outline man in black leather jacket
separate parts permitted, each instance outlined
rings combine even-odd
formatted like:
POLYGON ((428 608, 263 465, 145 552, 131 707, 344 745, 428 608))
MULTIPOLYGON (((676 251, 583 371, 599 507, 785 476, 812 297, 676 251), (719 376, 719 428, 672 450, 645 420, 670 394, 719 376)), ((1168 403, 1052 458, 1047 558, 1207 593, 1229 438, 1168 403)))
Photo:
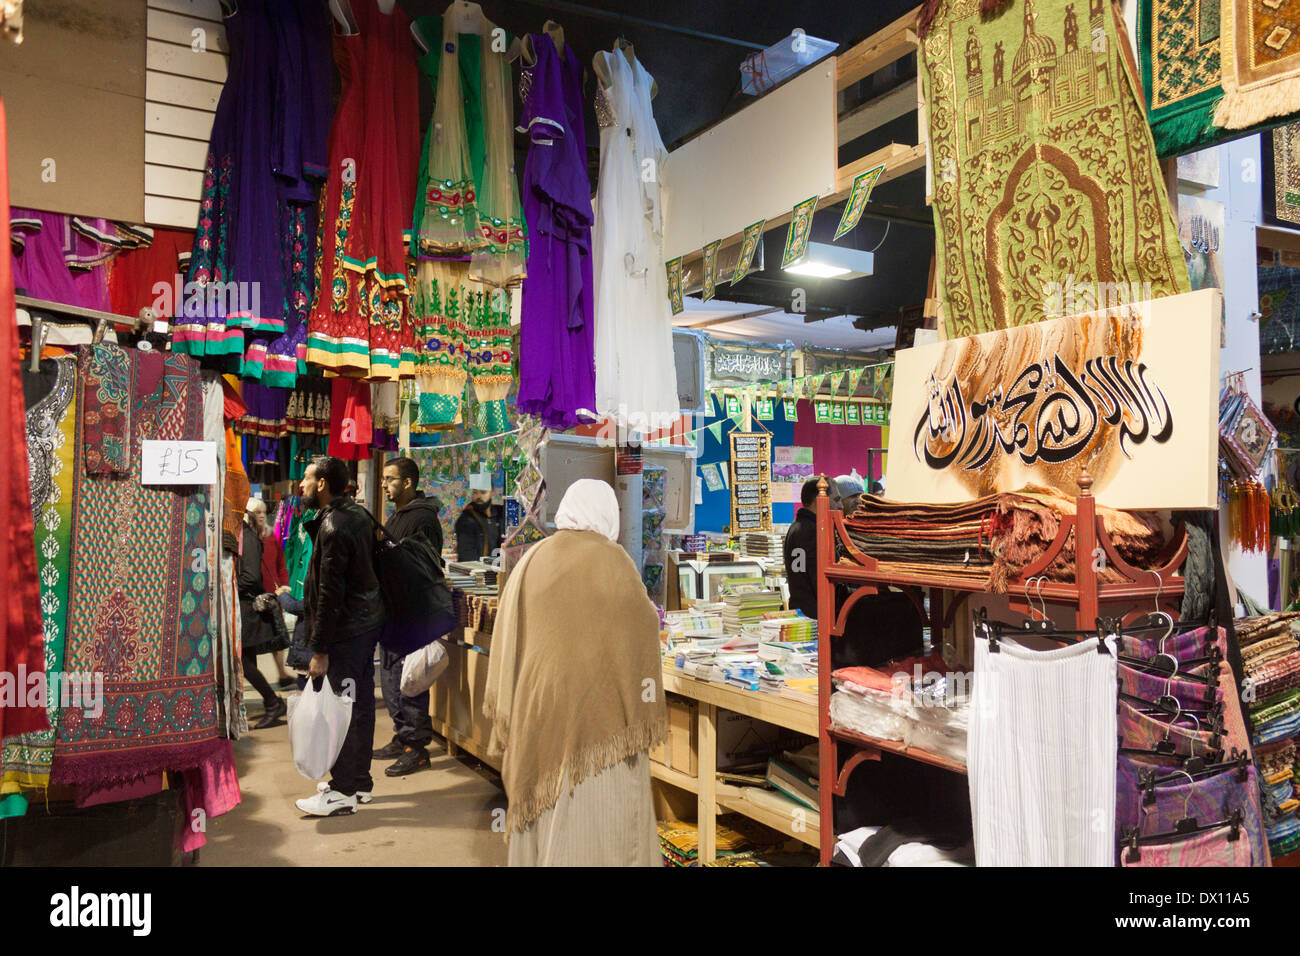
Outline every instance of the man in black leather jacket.
POLYGON ((374 653, 385 619, 382 597, 373 562, 375 531, 371 516, 346 493, 351 479, 346 465, 335 457, 319 457, 307 466, 300 487, 305 507, 318 509, 318 517, 305 525, 314 542, 304 592, 308 644, 314 653, 308 670, 311 680, 327 675, 332 692, 353 698, 351 721, 341 750, 331 770, 330 784, 313 797, 297 801, 298 808, 309 815, 324 816, 354 812, 359 800, 368 802, 373 784, 370 772, 375 720, 374 653))

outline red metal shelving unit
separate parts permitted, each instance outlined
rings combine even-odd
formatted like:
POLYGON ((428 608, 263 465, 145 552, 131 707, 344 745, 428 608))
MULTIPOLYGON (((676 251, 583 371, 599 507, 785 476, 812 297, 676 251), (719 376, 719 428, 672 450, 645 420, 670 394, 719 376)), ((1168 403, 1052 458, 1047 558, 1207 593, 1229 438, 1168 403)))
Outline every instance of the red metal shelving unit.
MULTIPOLYGON (((989 592, 985 583, 950 577, 941 572, 898 571, 858 550, 847 534, 842 513, 829 510, 825 478, 821 478, 817 503, 818 620, 821 853, 822 866, 829 864, 836 837, 833 797, 846 795, 852 769, 865 760, 878 760, 887 752, 964 774, 966 767, 947 758, 908 747, 897 741, 875 740, 844 729, 830 727, 831 641, 843 635, 850 608, 865 595, 877 593, 881 586, 899 587, 912 598, 937 643, 969 596, 989 592), (837 615, 835 611, 835 584, 848 584, 855 588, 837 615), (839 764, 841 746, 854 749, 841 770, 839 764), (844 546, 848 558, 835 562, 836 543, 844 546), (928 614, 923 596, 926 590, 931 593, 928 614)), ((1163 606, 1177 616, 1184 582, 1177 574, 1187 556, 1187 537, 1181 524, 1176 527, 1171 542, 1153 571, 1140 570, 1123 561, 1106 531, 1091 491, 1092 478, 1085 474, 1079 477, 1075 514, 1062 517, 1057 536, 1044 554, 1008 583, 1007 594, 1013 610, 1029 616, 1034 601, 1073 605, 1076 629, 1094 628, 1102 607, 1126 602, 1125 619, 1146 614, 1145 607, 1163 606), (1106 562, 1124 577, 1123 583, 1100 583, 1092 560, 1076 563, 1075 583, 1035 582, 1058 557, 1072 533, 1077 533, 1075 555, 1105 555, 1106 562)))

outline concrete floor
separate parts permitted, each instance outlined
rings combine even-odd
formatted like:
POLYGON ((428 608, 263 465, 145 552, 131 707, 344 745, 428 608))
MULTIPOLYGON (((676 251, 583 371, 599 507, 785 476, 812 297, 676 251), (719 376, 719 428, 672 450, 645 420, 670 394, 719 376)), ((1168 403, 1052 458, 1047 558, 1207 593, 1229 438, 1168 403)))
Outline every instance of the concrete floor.
MULTIPOLYGON (((373 802, 360 806, 355 814, 325 818, 305 817, 293 801, 313 795, 316 783, 300 775, 293 767, 286 723, 268 730, 252 731, 233 745, 243 802, 227 815, 208 821, 208 844, 199 853, 198 866, 309 866, 313 865, 406 866, 490 866, 506 864, 504 833, 493 831, 493 822, 504 820, 505 797, 497 775, 469 756, 450 758, 440 737, 430 746, 431 768, 393 779, 383 774, 390 761, 375 761, 371 768, 375 783, 373 802)), ((386 745, 393 735, 393 726, 381 699, 377 699, 375 747, 386 745)), ((245 689, 251 725, 261 713, 260 696, 249 688, 245 689)), ((268 657, 259 658, 265 672, 274 669, 268 657)))

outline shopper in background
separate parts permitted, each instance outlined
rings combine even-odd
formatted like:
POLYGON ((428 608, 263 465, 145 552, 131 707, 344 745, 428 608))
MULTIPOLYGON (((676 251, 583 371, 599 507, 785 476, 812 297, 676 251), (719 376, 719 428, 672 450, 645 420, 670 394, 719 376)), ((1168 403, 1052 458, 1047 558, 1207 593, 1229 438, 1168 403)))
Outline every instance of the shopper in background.
POLYGON ((501 546, 504 521, 501 507, 492 505, 492 490, 491 475, 486 472, 470 475, 471 500, 464 508, 455 525, 457 555, 458 561, 475 561, 498 554, 501 546))
POLYGON ((503 754, 502 777, 508 800, 506 824, 510 866, 662 866, 650 782, 649 749, 667 736, 658 614, 629 555, 618 545, 619 509, 612 487, 596 479, 580 479, 567 489, 556 515, 557 533, 533 546, 509 576, 501 599, 489 665, 483 712, 493 722, 489 748, 503 754))
MULTIPOLYGON (((269 520, 267 506, 261 498, 252 498, 247 506, 249 511, 256 510, 256 518, 262 538, 263 547, 261 565, 262 582, 265 593, 277 596, 289 590, 289 577, 283 548, 269 520)), ((272 655, 278 676, 277 690, 291 690, 297 686, 296 679, 287 672, 284 661, 285 653, 284 649, 276 649, 272 655)))
MULTIPOLYGON (((386 707, 394 725, 394 737, 385 747, 374 750, 374 759, 397 759, 385 772, 388 776, 402 776, 430 766, 428 747, 433 738, 429 691, 414 697, 404 696, 399 689, 405 656, 381 648, 381 685, 386 707)), ((388 459, 384 467, 382 481, 386 500, 393 504, 395 510, 384 525, 388 533, 397 542, 413 536, 421 536, 431 544, 437 554, 442 554, 443 534, 439 516, 441 501, 427 496, 418 489, 420 475, 418 467, 410 458, 397 457, 388 459)))
POLYGON ((266 520, 266 507, 260 498, 250 498, 244 514, 237 584, 241 618, 241 653, 244 678, 262 695, 264 714, 253 726, 254 730, 266 729, 283 720, 287 712, 287 704, 272 688, 257 666, 257 655, 283 649, 288 644, 278 632, 272 610, 265 608, 265 596, 268 592, 264 584, 263 566, 267 542, 275 540, 266 520))
POLYGON ((331 690, 339 695, 350 692, 353 700, 350 726, 327 785, 311 797, 295 802, 300 811, 317 817, 354 812, 359 801, 368 802, 373 785, 370 769, 375 719, 374 692, 374 653, 385 619, 380 589, 373 565, 374 525, 371 516, 347 494, 350 478, 347 466, 339 459, 327 456, 314 459, 307 467, 300 485, 304 507, 318 510, 317 516, 306 526, 314 542, 304 594, 308 641, 313 653, 307 676, 313 681, 327 674, 331 690))
POLYGON ((856 512, 861 498, 865 492, 865 486, 862 478, 854 469, 852 473, 835 477, 835 483, 841 496, 841 509, 845 516, 850 516, 856 512))
MULTIPOLYGON (((815 505, 818 494, 818 477, 805 482, 801 491, 801 504, 786 534, 783 544, 783 556, 789 591, 789 607, 813 619, 817 619, 817 523, 815 505)), ((836 479, 827 479, 827 492, 832 510, 839 510, 842 505, 836 479)))

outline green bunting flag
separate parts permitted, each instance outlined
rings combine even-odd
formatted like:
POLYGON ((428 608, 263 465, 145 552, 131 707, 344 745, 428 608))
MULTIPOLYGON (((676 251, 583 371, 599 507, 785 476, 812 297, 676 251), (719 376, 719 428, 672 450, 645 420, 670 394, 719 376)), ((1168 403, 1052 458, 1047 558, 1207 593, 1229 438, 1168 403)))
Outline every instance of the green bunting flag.
POLYGON ((861 367, 849 372, 850 394, 856 394, 857 389, 864 371, 861 367))
POLYGON ((667 271, 669 292, 672 314, 676 315, 684 311, 684 301, 682 285, 682 257, 679 256, 667 262, 666 267, 667 271))
POLYGON ((837 395, 846 373, 842 371, 831 375, 831 395, 837 395))
POLYGON ((739 256, 730 284, 734 286, 752 271, 753 260, 763 233, 766 220, 764 219, 752 224, 745 229, 739 256))
POLYGON ((850 194, 846 202, 840 223, 833 237, 833 241, 850 231, 858 224, 869 200, 871 190, 885 168, 883 163, 856 176, 853 182, 850 194))
POLYGON ((717 441, 721 442, 723 422, 719 421, 706 429, 717 441))
POLYGON ((784 417, 786 422, 797 422, 797 399, 785 399, 783 402, 783 409, 784 417))
POLYGON ((758 400, 755 406, 755 412, 756 418, 762 421, 770 421, 775 418, 774 403, 772 399, 767 398, 763 398, 758 400))
POLYGON ((701 297, 702 301, 708 301, 714 297, 716 286, 718 259, 718 252, 723 240, 719 239, 703 247, 703 287, 701 297))
POLYGON ((790 266, 805 256, 810 235, 814 212, 818 202, 818 196, 813 196, 794 207, 781 264, 783 269, 790 266))
POLYGON ((739 397, 733 394, 727 394, 724 399, 725 403, 725 417, 735 420, 741 415, 741 405, 739 397))

